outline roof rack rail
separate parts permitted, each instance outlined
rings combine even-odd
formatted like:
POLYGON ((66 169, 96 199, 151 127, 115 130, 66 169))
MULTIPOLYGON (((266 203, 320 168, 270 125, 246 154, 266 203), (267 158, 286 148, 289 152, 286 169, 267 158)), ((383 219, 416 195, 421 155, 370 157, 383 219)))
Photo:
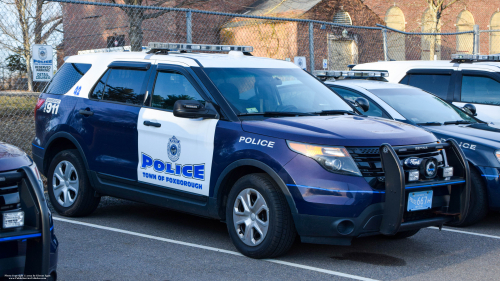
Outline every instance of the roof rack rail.
POLYGON ((184 43, 170 43, 154 42, 150 42, 147 46, 151 49, 148 53, 159 53, 168 54, 169 51, 181 51, 179 52, 195 51, 223 52, 237 51, 242 52, 247 55, 251 55, 249 54, 254 51, 252 46, 225 45, 198 44, 184 43))
POLYGON ((452 62, 462 63, 479 62, 500 62, 500 55, 482 55, 462 54, 452 54, 451 57, 452 62))
POLYGON ((314 71, 314 75, 323 80, 326 80, 332 78, 337 79, 343 77, 343 78, 366 79, 381 79, 385 77, 389 77, 389 73, 386 71, 355 71, 357 70, 351 71, 339 71, 335 70, 331 71, 321 70, 317 70, 319 71, 314 71))

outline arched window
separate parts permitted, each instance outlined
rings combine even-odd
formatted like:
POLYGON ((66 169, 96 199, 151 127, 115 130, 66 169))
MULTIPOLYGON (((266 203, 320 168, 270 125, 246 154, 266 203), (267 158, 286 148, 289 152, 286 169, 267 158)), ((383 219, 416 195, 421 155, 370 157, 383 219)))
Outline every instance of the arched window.
POLYGON ((352 25, 352 20, 348 12, 341 10, 334 15, 333 22, 334 23, 348 25, 352 25))
MULTIPOLYGON (((457 21, 456 25, 457 29, 457 32, 472 31, 474 24, 474 19, 472 13, 466 10, 462 10, 457 17, 457 21)), ((457 35, 456 42, 457 49, 457 53, 466 54, 472 54, 473 50, 473 36, 472 32, 467 34, 463 34, 457 35)))
MULTIPOLYGON (((388 31, 387 43, 388 53, 388 58, 392 60, 405 60, 406 56, 405 55, 405 35, 403 34, 392 31, 388 31)), ((402 31, 405 31, 405 19, 404 15, 402 11, 399 7, 394 6, 389 8, 386 14, 385 19, 385 23, 387 27, 402 31)))
MULTIPOLYGON (((439 60, 441 57, 441 35, 422 35, 421 38, 421 60, 439 60)), ((422 33, 441 33, 441 23, 436 23, 436 17, 429 8, 423 13, 422 19, 422 33)))
MULTIPOLYGON (((500 32, 490 32, 490 50, 489 54, 496 54, 500 53, 500 32)), ((490 23, 490 30, 500 30, 500 12, 495 12, 491 18, 490 23)))

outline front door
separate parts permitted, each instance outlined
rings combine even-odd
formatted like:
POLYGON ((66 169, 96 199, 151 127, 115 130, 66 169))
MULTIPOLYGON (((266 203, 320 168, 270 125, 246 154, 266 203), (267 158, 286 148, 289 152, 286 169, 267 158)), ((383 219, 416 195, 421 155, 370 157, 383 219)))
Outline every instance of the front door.
POLYGON ((189 73, 183 67, 171 65, 159 65, 158 70, 152 78, 154 82, 151 92, 151 96, 147 99, 147 106, 140 110, 138 124, 138 152, 139 162, 136 168, 138 181, 166 188, 205 196, 209 195, 210 176, 213 156, 215 130, 218 120, 208 119, 197 119, 181 118, 173 116, 173 106, 176 100, 198 100, 203 103, 207 97, 189 73))

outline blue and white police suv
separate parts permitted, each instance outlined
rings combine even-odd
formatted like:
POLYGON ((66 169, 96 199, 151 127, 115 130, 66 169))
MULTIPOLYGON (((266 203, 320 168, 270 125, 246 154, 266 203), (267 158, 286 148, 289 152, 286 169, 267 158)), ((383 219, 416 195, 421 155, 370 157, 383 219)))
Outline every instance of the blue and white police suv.
POLYGON ((36 165, 28 155, 18 148, 0 141, 0 280, 25 280, 35 276, 45 280, 55 280, 57 276, 58 242, 54 233, 52 216, 45 200, 42 180, 36 165))
POLYGON ((466 104, 463 110, 434 95, 412 86, 376 81, 358 80, 360 79, 385 80, 390 77, 389 73, 372 71, 319 71, 315 73, 322 79, 337 78, 335 82, 327 81, 326 85, 344 98, 353 102, 357 99, 362 98, 369 100, 369 109, 364 115, 385 118, 419 126, 431 132, 443 142, 451 138, 457 141, 459 145, 463 150, 469 162, 471 173, 471 199, 469 213, 466 219, 459 225, 466 226, 479 221, 487 214, 488 210, 500 210, 500 130, 472 116, 475 108, 472 104, 466 104))
POLYGON ((383 79, 393 83, 399 83, 417 87, 434 94, 446 101, 452 103, 457 106, 462 107, 466 104, 473 104, 477 109, 477 117, 493 126, 500 128, 500 55, 478 55, 454 54, 451 61, 393 61, 368 63, 356 65, 352 70, 367 71, 373 70, 378 71, 386 71, 391 75, 383 79))
POLYGON ((150 43, 150 53, 116 53, 92 54, 69 57, 39 97, 36 112, 36 136, 33 141, 34 159, 48 179, 48 193, 56 211, 64 216, 81 216, 93 213, 103 195, 139 201, 225 221, 233 243, 243 254, 256 258, 274 257, 286 253, 298 234, 303 242, 348 245, 353 237, 381 234, 399 237, 412 236, 422 227, 462 223, 467 214, 470 188, 469 167, 462 150, 455 141, 441 142, 432 134, 420 128, 394 121, 363 116, 355 108, 311 75, 289 62, 251 56, 252 47, 162 43, 150 43), (228 54, 213 54, 217 51, 228 51, 228 54))

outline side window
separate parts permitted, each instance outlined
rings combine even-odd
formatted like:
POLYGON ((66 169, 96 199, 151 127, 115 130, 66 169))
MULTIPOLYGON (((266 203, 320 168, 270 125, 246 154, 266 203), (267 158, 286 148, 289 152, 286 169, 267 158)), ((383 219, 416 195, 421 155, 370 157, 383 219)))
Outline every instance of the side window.
POLYGON ((408 74, 398 83, 408 85, 409 79, 410 74, 409 76, 408 74))
POLYGON ((60 94, 58 95, 66 94, 85 74, 91 67, 91 64, 71 63, 64 63, 61 67, 57 72, 53 78, 45 88, 44 92, 50 94, 60 94))
POLYGON ((434 94, 445 100, 447 99, 449 85, 450 83, 451 75, 441 74, 411 74, 409 80, 407 84, 424 90, 434 94))
POLYGON ((486 104, 500 105, 500 83, 497 81, 488 77, 476 76, 468 76, 464 75, 462 79, 461 100, 463 102, 481 103, 486 104))
POLYGON ((94 88, 90 96, 90 98, 97 99, 102 99, 102 98, 106 84, 107 79, 111 70, 109 68, 97 83, 94 88))
POLYGON ((147 71, 142 70, 124 69, 110 69, 108 75, 106 85, 102 93, 102 100, 119 102, 137 105, 142 105, 144 98, 144 93, 142 93, 144 82, 147 71))
MULTIPOLYGON (((354 102, 357 98, 362 97, 364 97, 360 94, 355 92, 340 88, 332 88, 334 91, 349 101, 353 101, 354 102)), ((368 111, 363 113, 368 116, 381 117, 386 117, 383 112, 381 108, 377 105, 376 105, 372 102, 370 102, 370 106, 368 111)))
POLYGON ((151 103, 151 107, 173 110, 174 103, 178 100, 197 100, 204 103, 204 100, 198 92, 185 76, 177 72, 158 72, 153 90, 151 103))

